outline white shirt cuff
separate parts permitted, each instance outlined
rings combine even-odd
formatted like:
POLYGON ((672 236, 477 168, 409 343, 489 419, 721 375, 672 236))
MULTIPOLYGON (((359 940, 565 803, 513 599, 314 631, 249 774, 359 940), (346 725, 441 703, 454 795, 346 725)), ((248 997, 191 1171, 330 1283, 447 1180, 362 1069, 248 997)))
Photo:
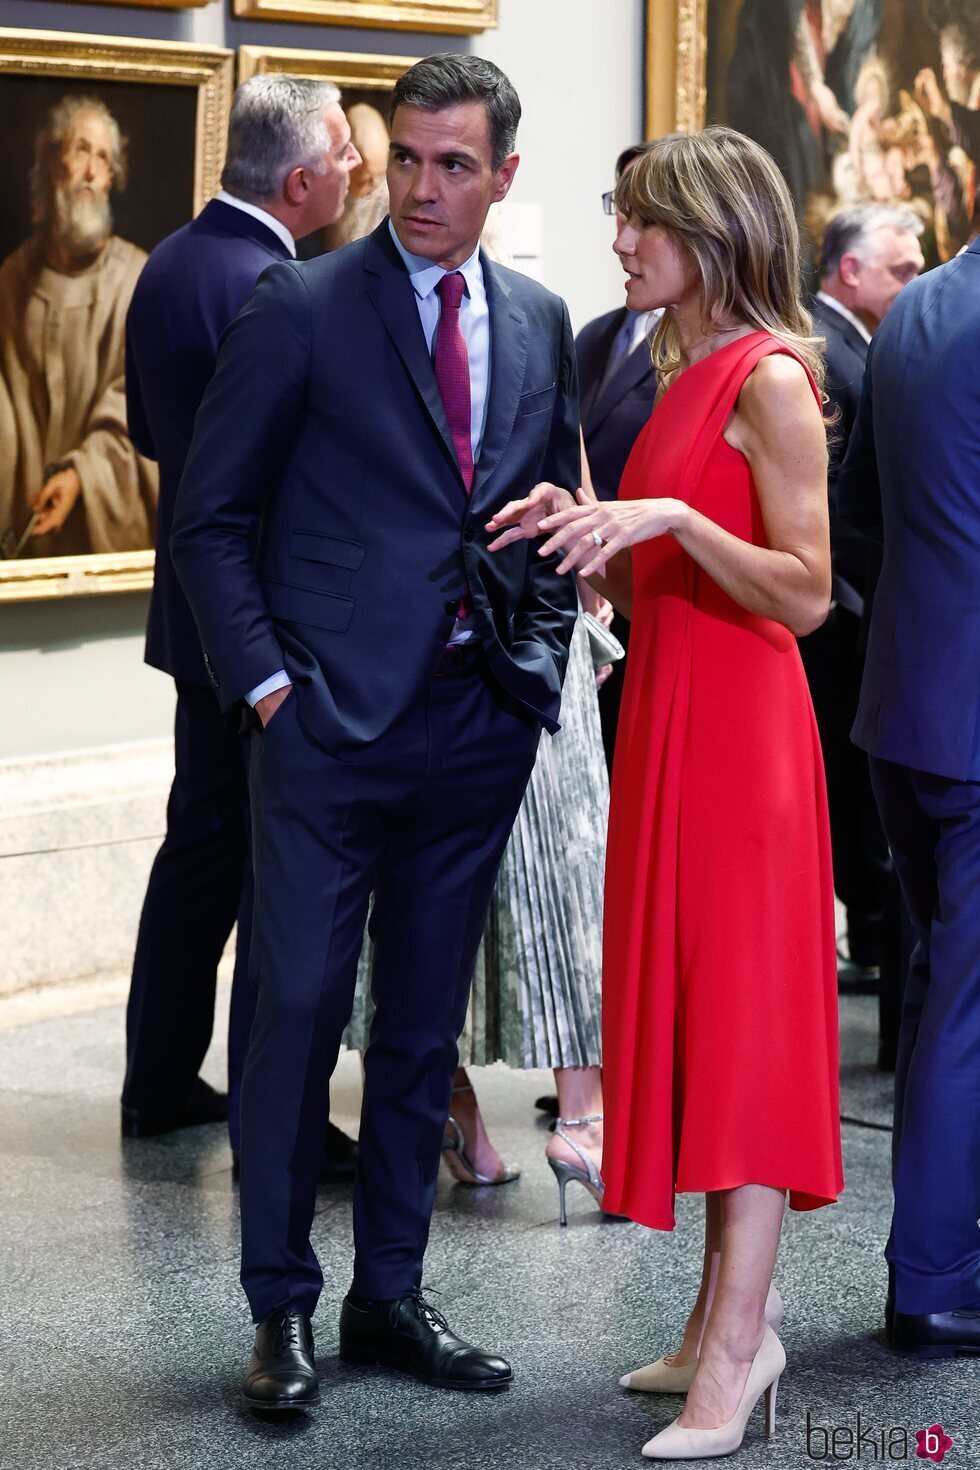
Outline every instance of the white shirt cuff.
POLYGON ((246 693, 245 697, 248 704, 254 708, 259 700, 269 694, 292 683, 285 669, 281 669, 246 693))

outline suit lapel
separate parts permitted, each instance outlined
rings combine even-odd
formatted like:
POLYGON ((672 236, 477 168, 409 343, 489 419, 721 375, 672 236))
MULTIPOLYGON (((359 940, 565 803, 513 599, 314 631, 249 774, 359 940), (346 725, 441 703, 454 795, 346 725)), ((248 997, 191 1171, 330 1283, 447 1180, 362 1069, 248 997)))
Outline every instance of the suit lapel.
MULTIPOLYGON (((652 372, 649 352, 644 344, 640 343, 619 362, 611 377, 601 385, 592 401, 584 426, 584 432, 591 434, 624 397, 652 372)), ((653 394, 651 390, 651 411, 653 404, 653 394)))
POLYGON ((371 276, 368 294, 376 310, 418 392, 429 419, 442 441, 460 484, 464 488, 442 399, 436 381, 432 361, 428 352, 413 288, 409 277, 389 238, 387 219, 368 240, 365 258, 365 269, 371 276))
MULTIPOLYGON (((589 362, 589 387, 582 397, 581 408, 583 427, 587 433, 591 415, 600 395, 609 354, 625 319, 625 309, 613 315, 609 323, 601 333, 593 347, 589 362)), ((582 378, 586 376, 585 368, 583 363, 582 378)))
POLYGON ((527 317, 512 299, 510 286, 486 255, 480 252, 490 315, 490 351, 491 355, 488 406, 483 441, 475 473, 472 495, 474 501, 482 493, 499 465, 510 439, 525 381, 529 337, 527 317))

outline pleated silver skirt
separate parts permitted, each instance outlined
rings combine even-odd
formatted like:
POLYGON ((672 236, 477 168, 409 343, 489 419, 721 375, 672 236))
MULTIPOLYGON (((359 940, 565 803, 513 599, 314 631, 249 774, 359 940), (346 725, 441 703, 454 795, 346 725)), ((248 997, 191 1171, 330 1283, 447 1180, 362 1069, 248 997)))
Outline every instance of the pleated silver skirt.
MULTIPOLYGON (((483 1065, 499 1060, 517 1069, 596 1066, 601 1062, 601 971, 603 886, 608 799, 608 784, 587 631, 580 618, 573 635, 562 703, 562 729, 553 739, 543 735, 532 776, 501 864, 476 965, 466 1027, 459 1045, 461 1064, 483 1065)), ((369 995, 370 943, 364 941, 353 1012, 345 1039, 347 1045, 361 1050, 367 1042, 371 1009, 369 995)))

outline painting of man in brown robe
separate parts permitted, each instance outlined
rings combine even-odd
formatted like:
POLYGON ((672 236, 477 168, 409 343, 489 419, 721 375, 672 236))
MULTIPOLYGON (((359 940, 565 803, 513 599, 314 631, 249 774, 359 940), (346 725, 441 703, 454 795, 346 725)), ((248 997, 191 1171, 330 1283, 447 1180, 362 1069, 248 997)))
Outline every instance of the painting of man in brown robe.
POLYGON ((111 112, 100 99, 75 95, 65 97, 51 109, 37 135, 30 181, 33 234, 0 264, 0 541, 7 556, 44 556, 140 550, 152 547, 156 497, 156 469, 136 453, 127 435, 124 382, 124 324, 133 289, 146 258, 145 252, 113 233, 111 195, 126 186, 126 142, 111 112))

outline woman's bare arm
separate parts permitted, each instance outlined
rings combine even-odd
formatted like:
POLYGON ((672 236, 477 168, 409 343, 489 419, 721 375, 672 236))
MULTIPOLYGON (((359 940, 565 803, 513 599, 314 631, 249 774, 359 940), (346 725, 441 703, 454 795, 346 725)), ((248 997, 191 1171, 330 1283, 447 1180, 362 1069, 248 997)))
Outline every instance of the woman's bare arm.
POLYGON ((805 371, 795 360, 783 355, 764 358, 746 381, 725 437, 748 460, 755 482, 769 545, 758 546, 740 539, 676 498, 584 504, 543 517, 540 527, 551 534, 539 552, 566 551, 558 571, 576 569, 591 580, 628 546, 670 532, 699 565, 747 611, 779 621, 800 637, 821 625, 829 608, 831 580, 827 486, 827 455, 824 426, 805 371), (596 547, 592 533, 600 534, 605 545, 596 547))

